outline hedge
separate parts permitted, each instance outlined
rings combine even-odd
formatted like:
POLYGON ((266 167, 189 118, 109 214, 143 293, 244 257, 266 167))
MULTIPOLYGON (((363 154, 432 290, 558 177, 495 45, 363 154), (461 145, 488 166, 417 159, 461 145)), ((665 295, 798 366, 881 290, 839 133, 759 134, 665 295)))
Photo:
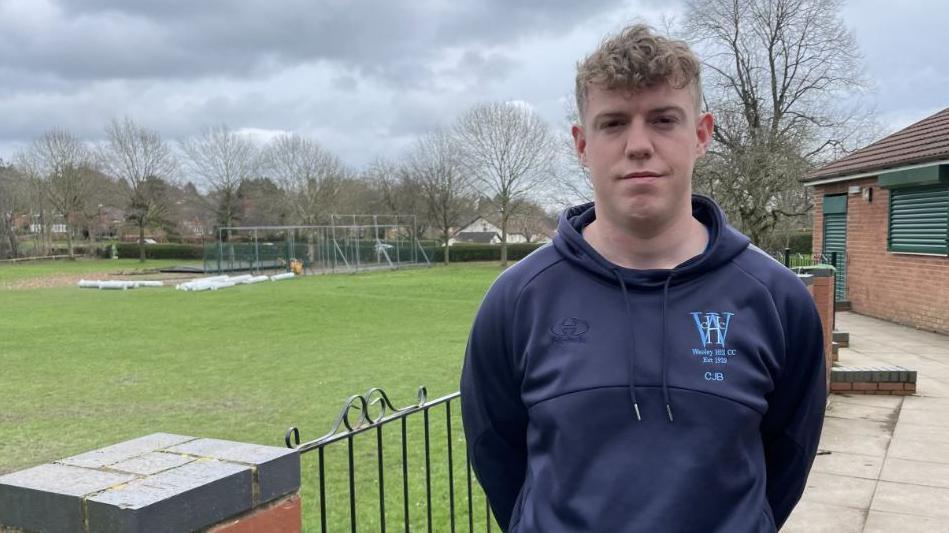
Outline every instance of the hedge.
MULTIPOLYGON (((68 246, 57 243, 55 246, 50 247, 48 255, 66 255, 70 252, 68 246)), ((82 244, 77 244, 73 246, 73 256, 83 256, 90 253, 90 249, 88 245, 82 244)), ((93 248, 91 252, 97 254, 100 250, 97 248, 93 248)))
MULTIPOLYGON (((145 244, 146 259, 166 259, 199 260, 203 260, 203 248, 201 245, 179 244, 145 244)), ((119 258, 128 259, 136 259, 140 257, 139 247, 138 243, 117 243, 116 246, 119 258)), ((107 258, 111 257, 111 246, 107 245, 100 249, 100 256, 107 258)))
MULTIPOLYGON (((487 261, 500 261, 501 255, 501 245, 477 244, 457 244, 450 247, 449 262, 487 261)), ((517 243, 508 245, 508 260, 519 260, 543 245, 538 243, 517 243)), ((437 247, 431 253, 430 260, 434 263, 440 263, 444 261, 444 247, 437 247)))
POLYGON ((813 234, 809 230, 805 232, 796 232, 790 235, 789 240, 790 253, 795 253, 810 254, 812 251, 812 244, 813 234))

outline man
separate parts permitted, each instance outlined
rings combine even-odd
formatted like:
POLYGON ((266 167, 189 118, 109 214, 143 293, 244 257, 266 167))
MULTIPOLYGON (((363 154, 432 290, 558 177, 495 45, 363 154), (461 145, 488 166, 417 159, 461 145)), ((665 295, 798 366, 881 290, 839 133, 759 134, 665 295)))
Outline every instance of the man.
POLYGON ((690 193, 693 165, 710 143, 714 118, 700 111, 700 63, 685 44, 658 35, 638 24, 609 39, 578 66, 577 93, 580 123, 572 128, 577 152, 592 177, 595 202, 564 211, 552 246, 543 247, 499 276, 483 301, 471 333, 461 383, 464 422, 472 464, 503 530, 519 532, 772 532, 781 527, 801 495, 818 444, 826 399, 822 330, 815 306, 803 283, 729 225, 713 200, 690 193))

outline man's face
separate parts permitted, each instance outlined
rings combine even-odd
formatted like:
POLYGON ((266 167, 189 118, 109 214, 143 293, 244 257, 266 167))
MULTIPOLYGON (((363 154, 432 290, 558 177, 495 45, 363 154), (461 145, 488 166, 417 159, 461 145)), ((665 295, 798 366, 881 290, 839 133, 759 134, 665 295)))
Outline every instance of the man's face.
POLYGON ((697 116, 692 88, 675 89, 667 83, 635 92, 590 87, 582 125, 572 127, 575 145, 582 162, 591 173, 598 218, 604 218, 610 223, 628 227, 632 224, 660 227, 667 221, 691 209, 691 176, 696 159, 704 153, 710 141, 713 124, 712 116, 706 112, 697 116))

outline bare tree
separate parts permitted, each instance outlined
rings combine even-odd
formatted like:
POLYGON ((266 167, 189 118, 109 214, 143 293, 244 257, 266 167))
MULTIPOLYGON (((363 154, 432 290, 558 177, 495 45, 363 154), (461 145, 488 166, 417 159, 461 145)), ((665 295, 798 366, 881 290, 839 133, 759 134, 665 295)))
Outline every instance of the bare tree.
POLYGON ((67 130, 54 129, 43 134, 25 150, 17 153, 17 164, 37 185, 43 196, 55 213, 61 217, 66 225, 67 244, 69 257, 73 257, 73 230, 71 219, 82 212, 90 190, 93 162, 92 153, 84 143, 67 130))
POLYGON ((405 165, 381 158, 375 158, 363 172, 363 176, 377 191, 380 210, 393 214, 415 213, 421 209, 421 187, 417 180, 407 170, 405 165))
POLYGON ((590 172, 583 164, 576 149, 575 143, 570 131, 570 126, 580 123, 579 113, 575 103, 575 98, 569 98, 566 107, 565 116, 566 120, 562 127, 558 128, 556 145, 558 149, 557 154, 555 179, 548 190, 548 195, 553 202, 563 208, 593 200, 593 188, 590 172))
POLYGON ((852 96, 863 87, 856 42, 839 17, 842 0, 689 0, 683 32, 705 56, 707 104, 717 121, 709 154, 696 169, 696 188, 715 196, 756 243, 762 243, 782 217, 801 217, 812 207, 799 180, 810 168, 866 141, 854 133, 872 131, 864 126, 870 116, 852 96))
POLYGON ((471 182, 469 176, 462 167, 460 150, 455 140, 447 132, 436 132, 420 137, 406 162, 407 169, 420 185, 426 203, 428 218, 433 226, 440 232, 445 249, 444 260, 445 265, 450 263, 448 242, 453 228, 459 224, 463 216, 472 211, 471 182))
POLYGON ((268 177, 262 177, 245 180, 239 188, 238 195, 242 204, 242 225, 261 226, 286 225, 292 222, 292 200, 284 190, 268 177))
MULTIPOLYGON (((396 215, 416 215, 427 211, 426 201, 421 182, 410 170, 407 163, 403 161, 398 163, 377 157, 363 172, 363 179, 370 184, 373 194, 373 204, 378 211, 396 215)), ((410 229, 412 238, 419 239, 426 234, 430 223, 429 217, 415 218, 415 226, 410 229)))
POLYGON ((27 185, 26 179, 17 172, 16 168, 0 159, 0 258, 17 257, 19 253, 19 243, 17 221, 20 215, 26 213, 27 185))
POLYGON ((514 214, 509 222, 513 233, 524 236, 526 242, 531 243, 548 235, 556 225, 556 216, 552 216, 546 212, 539 204, 525 200, 519 202, 514 214))
POLYGON ((327 214, 338 194, 341 181, 346 175, 346 169, 338 158, 313 140, 294 134, 284 134, 273 139, 261 154, 261 165, 267 175, 273 179, 288 194, 294 217, 301 222, 308 225, 316 224, 319 218, 327 214))
POLYGON ((138 125, 128 118, 121 120, 113 119, 106 128, 107 141, 100 149, 99 154, 101 163, 108 174, 120 182, 127 207, 126 217, 138 227, 140 261, 145 262, 145 229, 150 225, 162 222, 167 216, 172 206, 167 190, 167 182, 173 178, 177 170, 177 162, 170 148, 157 132, 138 125))
POLYGON ((553 162, 557 149, 555 141, 546 124, 532 111, 521 105, 510 103, 490 103, 475 106, 460 118, 454 131, 462 147, 462 159, 465 170, 471 175, 479 189, 494 202, 501 219, 502 244, 501 261, 503 266, 507 266, 507 240, 508 222, 519 200, 527 197, 542 180, 549 179, 553 174, 553 162))
POLYGON ((251 140, 231 130, 225 126, 206 129, 202 134, 183 141, 181 145, 187 167, 191 174, 207 184, 216 198, 215 212, 219 226, 231 226, 240 217, 240 204, 237 191, 243 181, 254 177, 258 160, 258 149, 251 140))

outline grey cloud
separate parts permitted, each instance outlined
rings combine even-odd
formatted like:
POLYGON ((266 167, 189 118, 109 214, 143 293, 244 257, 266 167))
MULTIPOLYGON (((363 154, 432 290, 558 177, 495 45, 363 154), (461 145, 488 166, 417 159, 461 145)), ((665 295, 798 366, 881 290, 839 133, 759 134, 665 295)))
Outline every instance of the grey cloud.
POLYGON ((352 92, 358 88, 358 81, 354 76, 346 74, 334 77, 332 83, 334 88, 341 91, 352 92))
POLYGON ((191 78, 212 75, 241 76, 266 74, 289 64, 326 60, 337 62, 363 74, 381 77, 400 86, 420 85, 433 74, 425 65, 447 47, 485 44, 498 45, 527 37, 564 31, 585 18, 617 5, 617 0, 604 0, 594 9, 588 3, 569 1, 546 2, 534 0, 524 2, 478 1, 381 2, 366 0, 313 2, 304 0, 175 2, 144 1, 60 0, 39 33, 19 31, 15 19, 0 23, 0 62, 10 67, 40 70, 68 79, 191 78))
POLYGON ((517 62, 513 59, 500 53, 486 53, 478 50, 470 49, 463 54, 452 73, 460 77, 466 77, 479 83, 506 78, 517 66, 517 62))

